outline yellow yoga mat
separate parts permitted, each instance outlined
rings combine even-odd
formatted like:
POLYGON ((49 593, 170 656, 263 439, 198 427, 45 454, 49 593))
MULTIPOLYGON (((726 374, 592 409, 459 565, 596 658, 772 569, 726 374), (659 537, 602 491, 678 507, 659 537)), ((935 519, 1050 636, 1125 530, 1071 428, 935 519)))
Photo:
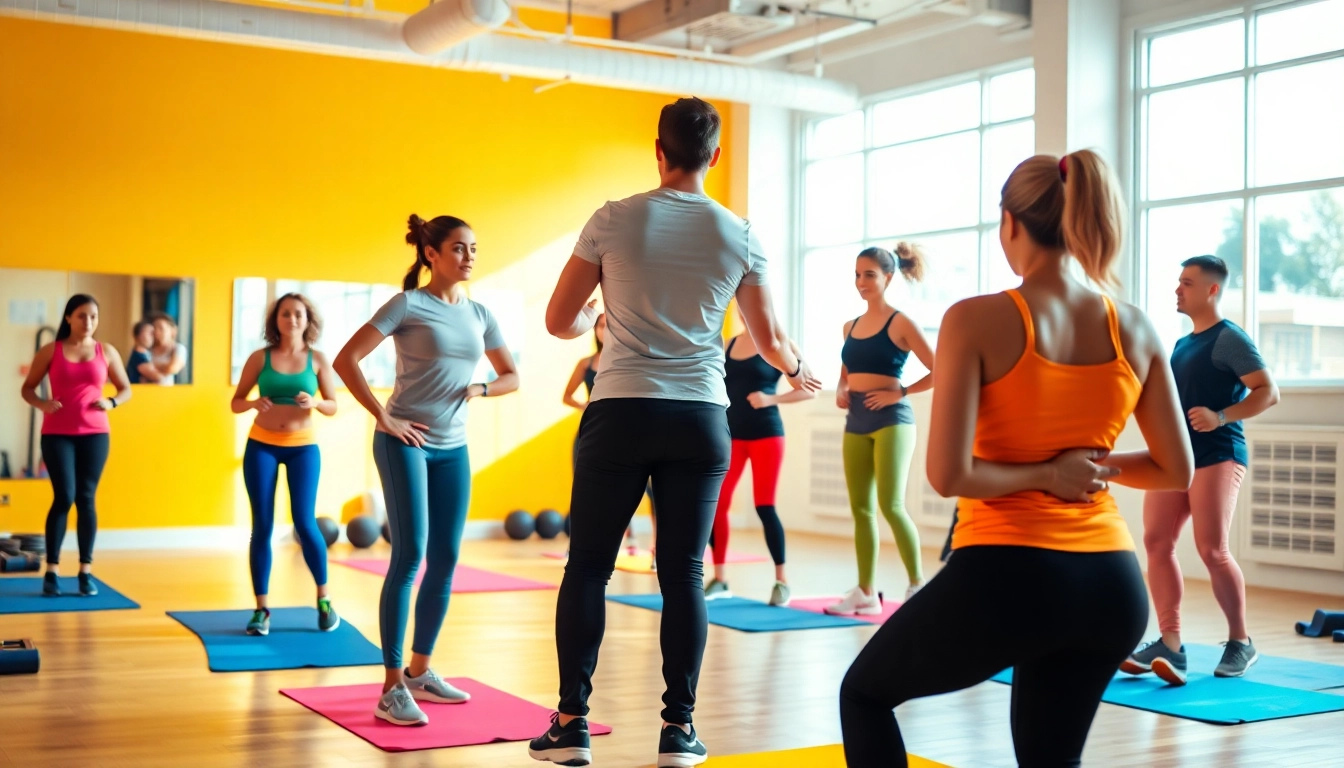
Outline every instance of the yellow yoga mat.
MULTIPOLYGON (((704 765, 708 768, 841 768, 845 765, 842 747, 838 745, 792 750, 716 757, 712 757, 704 765)), ((909 765, 913 768, 949 768, 949 766, 916 756, 909 755, 909 765)))

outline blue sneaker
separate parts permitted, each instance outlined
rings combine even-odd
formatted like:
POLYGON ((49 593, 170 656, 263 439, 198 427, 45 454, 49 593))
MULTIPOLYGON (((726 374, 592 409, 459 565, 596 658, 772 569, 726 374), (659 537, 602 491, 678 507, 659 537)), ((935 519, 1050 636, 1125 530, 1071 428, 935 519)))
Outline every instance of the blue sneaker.
POLYGON ((96 596, 99 592, 97 585, 93 578, 91 573, 84 573, 82 572, 78 574, 78 588, 81 596, 96 596))
POLYGON ((61 591, 57 573, 51 571, 47 571, 44 576, 43 583, 43 596, 61 596, 61 591))
POLYGON ((551 717, 552 724, 548 731, 532 740, 529 745, 529 755, 535 760, 549 762, 564 766, 588 766, 591 762, 591 747, 590 736, 586 719, 581 717, 573 719, 564 727, 559 726, 559 713, 553 713, 551 717))

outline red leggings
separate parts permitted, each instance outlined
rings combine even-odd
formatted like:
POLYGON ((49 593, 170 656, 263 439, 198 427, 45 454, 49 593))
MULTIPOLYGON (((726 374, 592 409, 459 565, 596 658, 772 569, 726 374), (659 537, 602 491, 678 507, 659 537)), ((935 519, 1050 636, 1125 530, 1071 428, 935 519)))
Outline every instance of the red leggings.
MULTIPOLYGON (((769 527, 779 528, 778 518, 774 513, 775 498, 783 459, 784 436, 750 440, 732 440, 729 468, 721 489, 714 521, 711 541, 714 565, 725 564, 729 539, 729 510, 734 492, 748 460, 752 463, 754 503, 767 529, 767 541, 773 544, 775 537, 769 527), (768 515, 773 520, 766 520, 767 515, 761 513, 762 508, 768 508, 768 515)), ((772 555, 777 565, 783 563, 783 546, 780 540, 777 553, 771 545, 772 555)), ((777 537, 782 539, 782 529, 777 537)))

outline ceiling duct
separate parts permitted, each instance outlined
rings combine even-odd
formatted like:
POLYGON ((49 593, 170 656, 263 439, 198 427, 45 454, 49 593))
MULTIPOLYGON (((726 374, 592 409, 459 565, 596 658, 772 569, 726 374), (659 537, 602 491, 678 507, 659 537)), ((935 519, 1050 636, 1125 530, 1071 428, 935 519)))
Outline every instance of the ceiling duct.
MULTIPOLYGON (((837 81, 742 65, 716 63, 485 33, 484 25, 471 19, 461 0, 444 0, 405 20, 306 12, 214 0, 0 0, 0 15, 220 42, 549 80, 676 95, 697 95, 704 98, 783 107, 806 112, 841 113, 858 108, 857 87, 837 81), (423 38, 406 30, 412 19, 430 12, 447 14, 447 23, 436 33, 427 15, 423 38), (431 56, 415 52, 407 41, 414 37, 426 51, 453 39, 461 41, 431 56)), ((488 2, 476 17, 489 20, 488 2)))

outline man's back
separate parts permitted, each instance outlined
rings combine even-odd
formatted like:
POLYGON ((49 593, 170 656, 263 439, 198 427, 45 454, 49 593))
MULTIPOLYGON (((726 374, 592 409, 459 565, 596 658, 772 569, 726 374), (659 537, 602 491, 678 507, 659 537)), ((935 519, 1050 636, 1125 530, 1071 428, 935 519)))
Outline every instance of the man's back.
POLYGON ((728 405, 723 380, 721 333, 726 310, 741 283, 763 285, 766 281, 765 259, 748 223, 707 197, 662 188, 605 205, 595 213, 583 230, 574 254, 601 267, 601 286, 609 326, 592 400, 615 398, 648 398, 713 402, 728 405))

